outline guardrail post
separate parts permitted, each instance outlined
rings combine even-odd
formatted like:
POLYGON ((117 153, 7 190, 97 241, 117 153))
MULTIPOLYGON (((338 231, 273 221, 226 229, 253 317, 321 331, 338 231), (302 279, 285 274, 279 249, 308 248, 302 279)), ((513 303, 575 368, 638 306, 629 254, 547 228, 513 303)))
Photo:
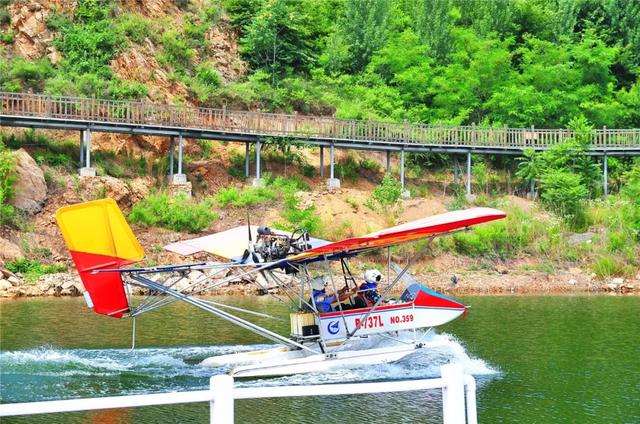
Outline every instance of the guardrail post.
POLYGON ((210 406, 210 422, 217 424, 234 424, 234 382, 233 377, 225 374, 222 374, 211 377, 210 382, 211 399, 210 406))
POLYGON ((466 424, 465 402, 464 375, 462 365, 458 364, 446 364, 441 367, 441 375, 444 382, 442 391, 443 407, 443 424, 466 424))

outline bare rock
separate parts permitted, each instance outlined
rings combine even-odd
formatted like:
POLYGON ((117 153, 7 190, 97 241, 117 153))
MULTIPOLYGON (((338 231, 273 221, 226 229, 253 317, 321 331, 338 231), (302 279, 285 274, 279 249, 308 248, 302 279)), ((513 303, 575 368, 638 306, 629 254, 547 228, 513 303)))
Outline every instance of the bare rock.
POLYGON ((495 267, 495 271, 500 274, 502 274, 504 275, 509 273, 509 269, 503 264, 497 264, 495 267))
MULTIPOLYGON (((24 258, 21 249, 15 244, 5 239, 0 237, 0 258, 4 261, 13 261, 17 259, 24 258)), ((2 269, 2 276, 7 277, 13 274, 9 271, 5 269, 2 269)))
POLYGON ((580 233, 572 234, 568 239, 568 243, 572 245, 577 245, 585 243, 591 243, 593 238, 595 237, 595 233, 586 232, 588 233, 580 233))
POLYGON ((13 286, 8 280, 4 279, 0 279, 0 291, 5 291, 8 289, 13 287, 13 286))
POLYGON ((19 149, 16 153, 16 166, 15 171, 16 177, 16 181, 14 186, 15 194, 11 202, 15 207, 33 215, 41 211, 47 196, 47 188, 43 172, 38 166, 31 156, 23 149, 19 149))
POLYGON ((21 284, 23 282, 17 276, 13 275, 7 277, 7 281, 9 281, 13 286, 17 286, 21 284))

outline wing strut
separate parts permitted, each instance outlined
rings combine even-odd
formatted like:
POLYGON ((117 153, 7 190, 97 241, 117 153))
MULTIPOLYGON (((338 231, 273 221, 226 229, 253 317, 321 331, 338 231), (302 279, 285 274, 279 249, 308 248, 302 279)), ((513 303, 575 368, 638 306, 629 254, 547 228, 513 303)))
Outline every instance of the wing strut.
POLYGON ((307 350, 315 354, 319 353, 308 347, 287 338, 250 322, 235 316, 201 300, 184 294, 140 275, 133 275, 130 277, 142 285, 159 292, 169 295, 208 312, 239 326, 271 340, 277 343, 281 343, 289 346, 307 350))

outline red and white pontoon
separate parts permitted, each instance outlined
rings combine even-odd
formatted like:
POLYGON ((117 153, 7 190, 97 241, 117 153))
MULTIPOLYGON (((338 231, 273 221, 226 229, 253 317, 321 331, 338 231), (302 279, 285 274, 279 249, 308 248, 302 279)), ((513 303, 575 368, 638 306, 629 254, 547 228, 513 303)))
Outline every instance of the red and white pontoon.
POLYGON ((206 358, 202 366, 233 366, 232 375, 239 377, 251 377, 292 374, 395 361, 418 349, 433 347, 416 336, 410 343, 397 335, 402 331, 433 328, 454 320, 466 312, 466 306, 417 282, 407 271, 429 244, 425 242, 403 268, 389 262, 387 284, 379 287, 380 293, 375 303, 360 308, 350 299, 337 304, 331 312, 323 312, 310 297, 312 281, 319 276, 330 283, 327 288, 329 292, 356 291, 360 284, 350 271, 350 259, 367 250, 383 248, 462 230, 474 225, 504 218, 504 212, 486 207, 450 212, 410 222, 364 236, 333 243, 310 237, 303 229, 290 234, 261 227, 238 227, 224 232, 171 244, 166 249, 184 255, 204 251, 229 259, 229 262, 184 264, 139 268, 123 267, 144 257, 144 253, 115 202, 105 199, 62 208, 56 214, 57 221, 87 291, 85 295, 88 303, 96 312, 117 318, 136 316, 180 300, 263 336, 283 346, 273 349, 245 352, 206 358), (266 293, 265 281, 279 289, 278 297, 290 305, 291 333, 285 336, 240 317, 236 313, 264 317, 268 315, 211 300, 196 295, 240 279, 251 279, 266 293), (363 349, 358 341, 373 335, 380 335, 398 341, 397 346, 363 349), (141 301, 128 295, 130 285, 148 289, 149 295, 141 301), (396 300, 388 296, 401 281, 407 288, 396 300), (194 281, 186 277, 193 270, 203 271, 202 277, 194 281), (263 276, 262 283, 252 277, 263 276), (243 242, 245 233, 249 243, 243 242))

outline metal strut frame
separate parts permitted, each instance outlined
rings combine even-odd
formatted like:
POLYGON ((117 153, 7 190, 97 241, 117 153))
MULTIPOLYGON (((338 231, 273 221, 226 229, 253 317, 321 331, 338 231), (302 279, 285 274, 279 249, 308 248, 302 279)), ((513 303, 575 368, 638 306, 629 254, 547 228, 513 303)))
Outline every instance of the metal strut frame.
POLYGON ((320 353, 302 344, 289 339, 276 333, 259 326, 220 309, 209 302, 186 295, 143 276, 134 274, 130 277, 143 286, 161 293, 169 295, 177 299, 211 313, 216 316, 262 336, 275 342, 284 344, 293 347, 306 350, 315 354, 320 353))

